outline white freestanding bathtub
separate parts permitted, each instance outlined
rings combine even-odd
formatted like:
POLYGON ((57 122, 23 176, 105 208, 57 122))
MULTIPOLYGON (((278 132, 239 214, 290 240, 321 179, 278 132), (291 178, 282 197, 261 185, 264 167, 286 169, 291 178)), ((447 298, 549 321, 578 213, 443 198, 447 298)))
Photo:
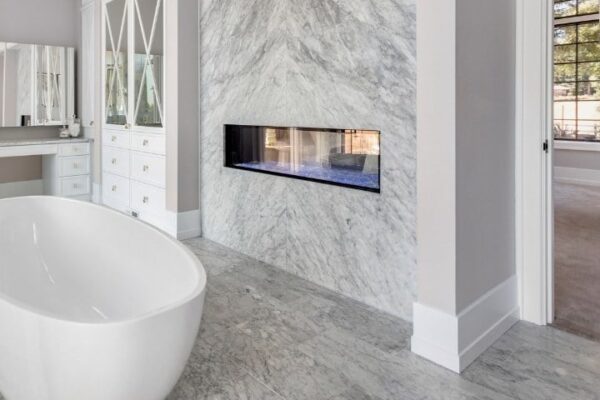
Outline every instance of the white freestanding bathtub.
POLYGON ((0 391, 7 400, 163 400, 173 388, 184 368, 198 332, 205 293, 206 273, 196 257, 180 243, 160 231, 124 215, 93 204, 52 197, 26 197, 0 200, 0 391))

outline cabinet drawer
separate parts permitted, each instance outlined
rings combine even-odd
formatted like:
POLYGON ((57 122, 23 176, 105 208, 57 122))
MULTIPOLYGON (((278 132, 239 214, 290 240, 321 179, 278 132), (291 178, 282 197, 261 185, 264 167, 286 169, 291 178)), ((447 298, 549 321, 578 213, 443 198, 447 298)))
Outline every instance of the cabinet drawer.
POLYGON ((60 157, 59 160, 59 176, 62 177, 75 176, 82 175, 86 175, 90 173, 90 160, 89 156, 86 155, 82 156, 60 157))
POLYGON ((76 196, 88 194, 90 191, 90 179, 88 175, 78 176, 72 177, 60 178, 60 182, 61 192, 62 196, 76 196))
POLYGON ((140 212, 147 211, 157 213, 162 211, 165 209, 166 199, 166 193, 164 189, 134 181, 131 181, 131 206, 133 210, 140 212))
POLYGON ((108 173, 103 173, 103 189, 102 191, 104 200, 105 199, 109 198, 120 203, 124 205, 128 205, 130 197, 130 183, 129 179, 116 175, 108 173))
POLYGON ((131 133, 131 148, 138 151, 164 155, 166 153, 165 134, 153 134, 131 133))
POLYGON ((103 150, 102 158, 103 170, 108 172, 127 177, 129 174, 130 168, 130 164, 129 151, 121 149, 113 148, 105 146, 103 150))
POLYGON ((105 146, 120 147, 118 148, 128 149, 130 145, 130 136, 129 132, 125 131, 105 130, 104 129, 102 137, 102 144, 105 146))
POLYGON ((58 156, 69 156, 86 155, 90 154, 90 143, 65 143, 63 144, 59 144, 58 151, 58 156))
POLYGON ((145 183, 149 183, 163 188, 165 187, 166 173, 166 165, 164 156, 153 155, 145 153, 136 152, 132 152, 131 161, 131 178, 145 183))

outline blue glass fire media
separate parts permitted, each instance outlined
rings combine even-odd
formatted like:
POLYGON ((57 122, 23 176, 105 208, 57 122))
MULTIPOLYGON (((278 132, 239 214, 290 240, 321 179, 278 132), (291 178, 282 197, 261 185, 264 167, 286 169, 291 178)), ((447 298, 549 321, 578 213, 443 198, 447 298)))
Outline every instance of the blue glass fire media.
POLYGON ((334 129, 324 128, 302 128, 236 125, 225 125, 225 166, 227 167, 296 178, 375 192, 380 193, 380 132, 371 130, 334 129))

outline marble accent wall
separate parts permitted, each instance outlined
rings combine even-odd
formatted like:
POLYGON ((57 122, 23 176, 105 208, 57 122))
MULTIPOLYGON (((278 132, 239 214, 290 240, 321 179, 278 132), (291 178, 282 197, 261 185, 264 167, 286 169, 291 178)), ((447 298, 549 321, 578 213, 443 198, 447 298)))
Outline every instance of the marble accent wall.
POLYGON ((411 310, 416 290, 416 0, 200 0, 201 114, 201 200, 203 231, 205 237, 405 319, 411 319, 411 310), (225 123, 238 124, 381 129, 382 190, 380 194, 232 169, 223 168, 223 127, 225 123))

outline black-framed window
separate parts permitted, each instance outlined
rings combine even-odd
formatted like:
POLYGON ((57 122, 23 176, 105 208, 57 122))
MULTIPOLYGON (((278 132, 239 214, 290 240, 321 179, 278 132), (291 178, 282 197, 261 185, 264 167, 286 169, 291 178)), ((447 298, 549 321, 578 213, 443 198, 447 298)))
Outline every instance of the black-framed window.
POLYGON ((554 0, 555 17, 554 36, 554 135, 556 139, 584 141, 600 141, 600 16, 598 12, 599 0, 554 0))
POLYGON ((600 9, 600 5, 598 0, 554 0, 554 17, 558 19, 571 17, 598 13, 600 9))

